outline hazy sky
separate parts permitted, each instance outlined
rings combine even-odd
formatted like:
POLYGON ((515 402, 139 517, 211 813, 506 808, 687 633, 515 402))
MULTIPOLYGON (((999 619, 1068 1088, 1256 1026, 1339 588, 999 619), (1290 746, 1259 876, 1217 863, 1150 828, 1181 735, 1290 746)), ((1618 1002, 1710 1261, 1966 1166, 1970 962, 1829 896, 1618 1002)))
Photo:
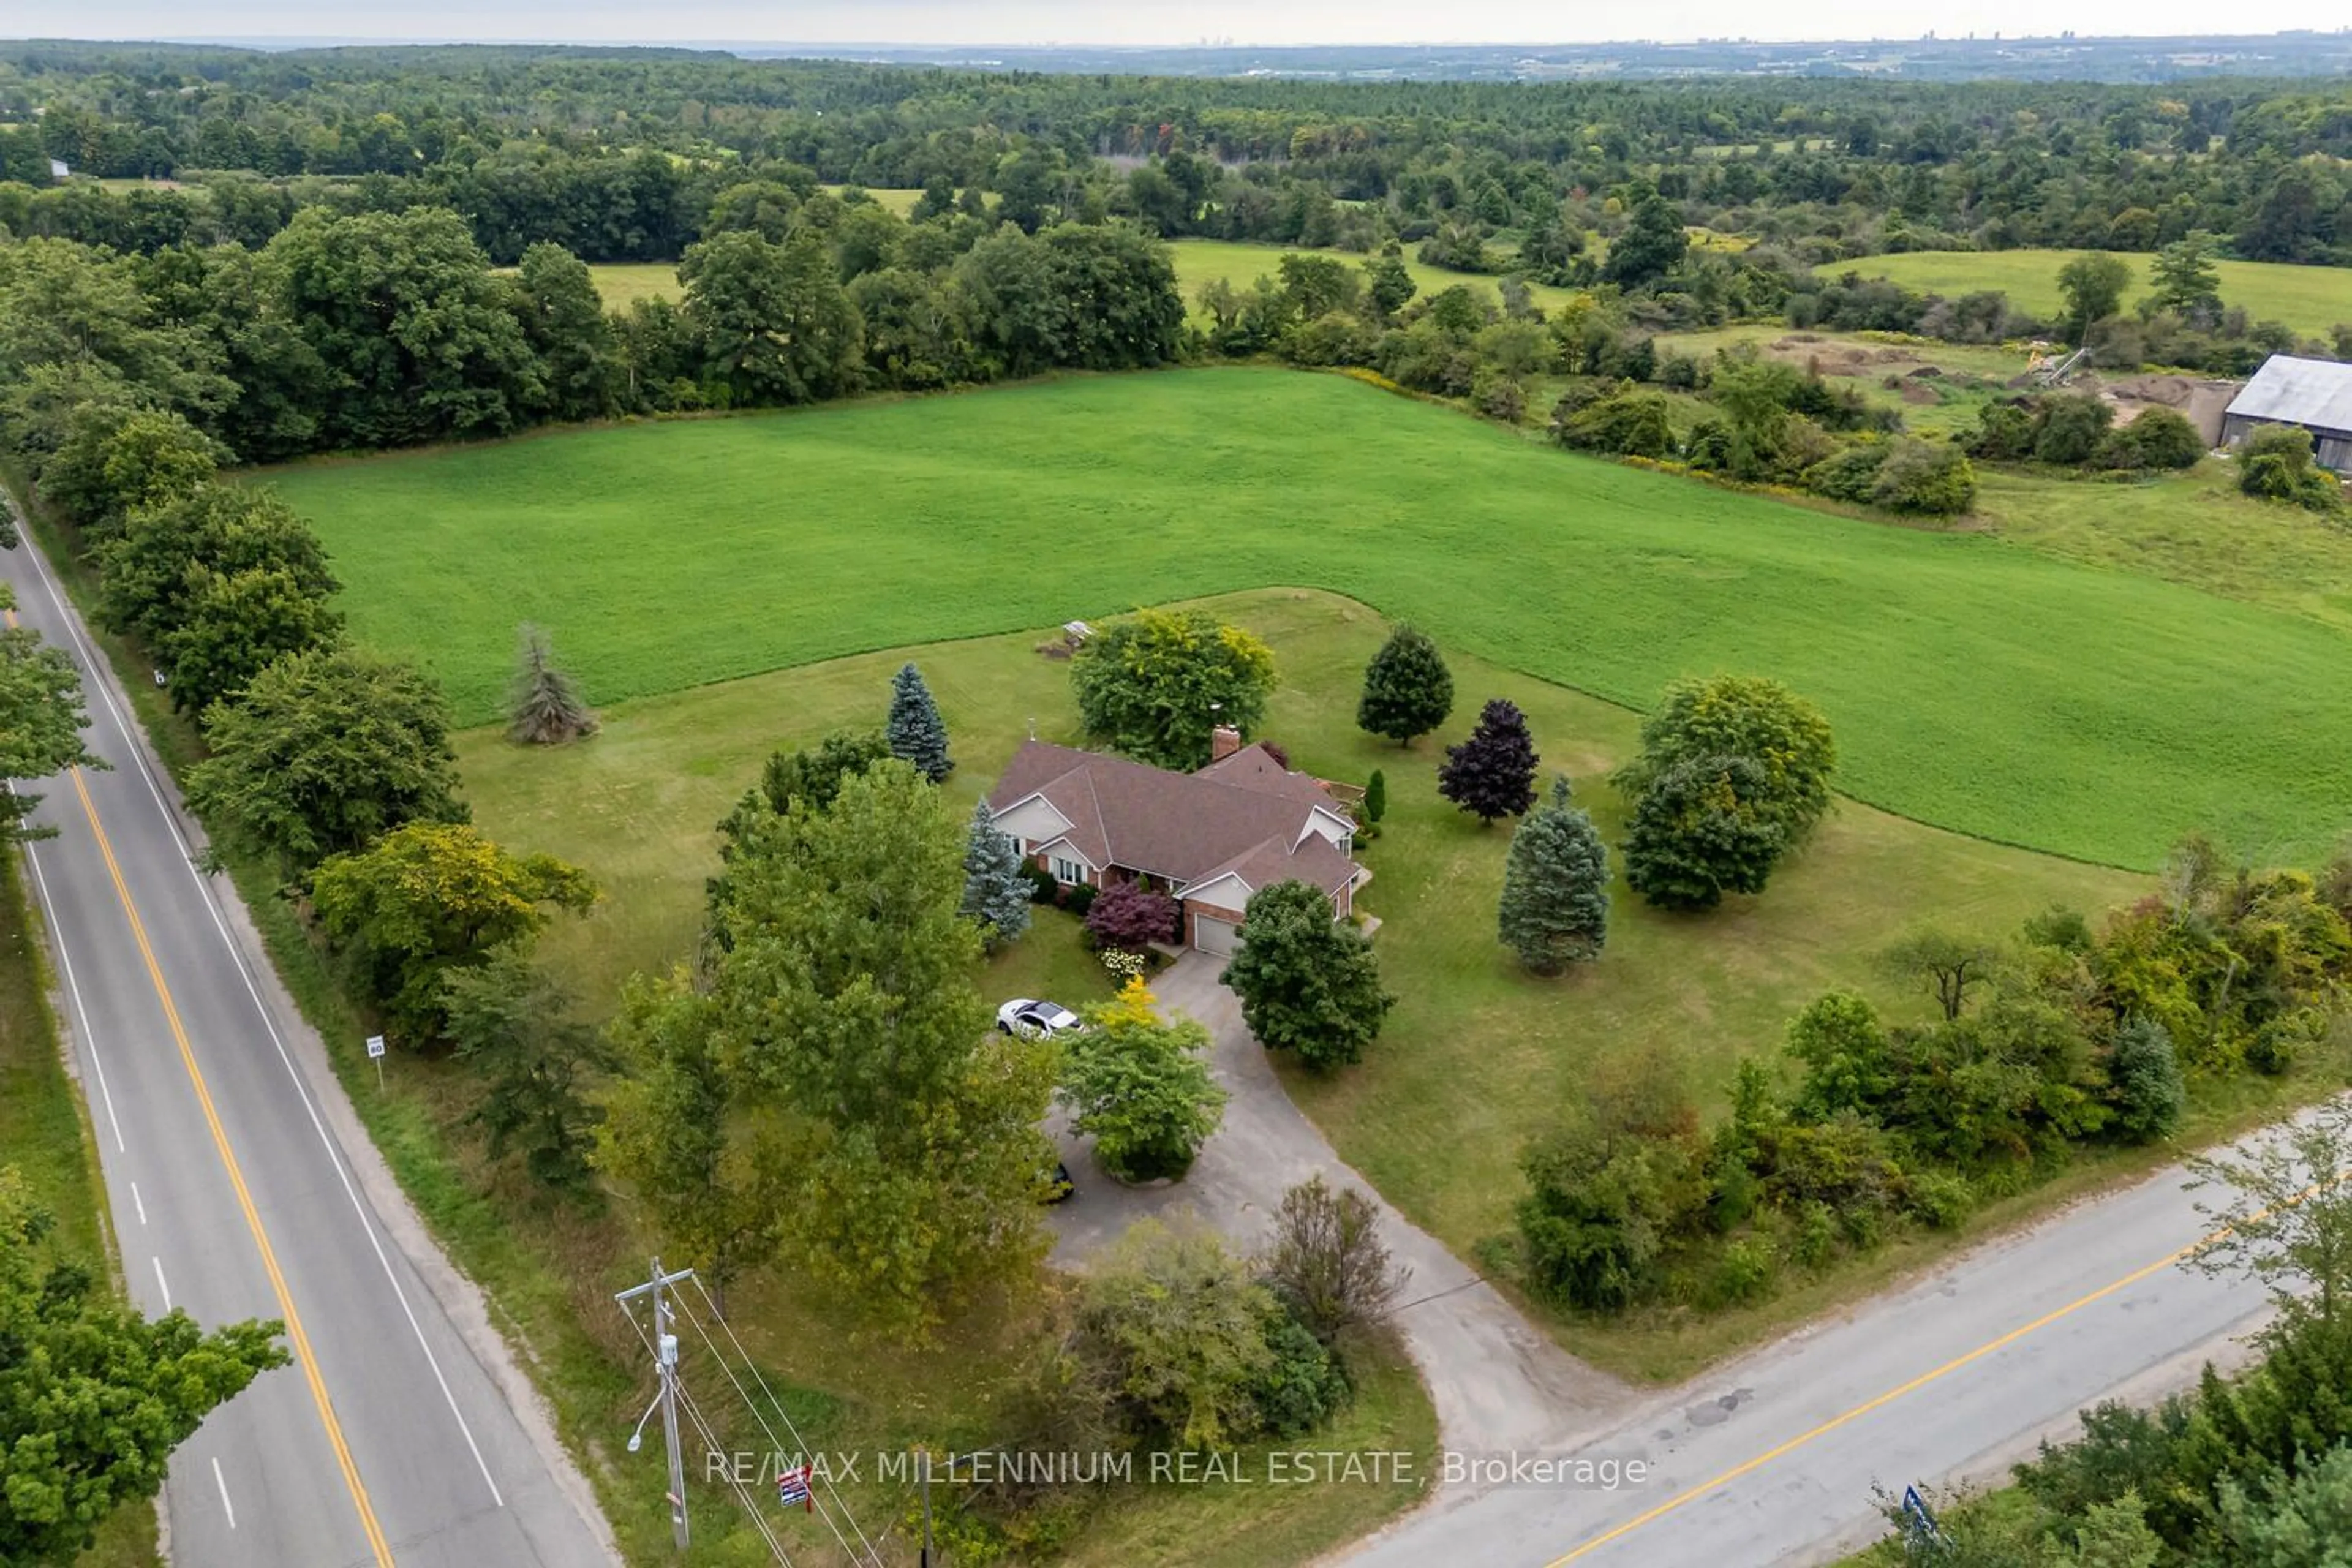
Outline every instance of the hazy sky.
POLYGON ((2261 0, 2223 7, 2185 0, 1654 0, 1643 5, 1582 5, 1504 0, 1472 5, 1433 5, 1423 0, 1208 0, 1184 5, 1067 0, 406 0, 387 6, 321 5, 314 0, 6 0, 0 4, 0 35, 109 38, 276 37, 695 43, 717 40, 783 42, 1179 44, 1228 38, 1244 45, 1361 42, 1577 42, 1633 37, 1666 40, 1731 37, 1773 39, 1912 37, 1932 28, 1946 36, 2060 32, 2151 35, 2221 30, 2245 33, 2343 26, 2346 0, 2261 0))

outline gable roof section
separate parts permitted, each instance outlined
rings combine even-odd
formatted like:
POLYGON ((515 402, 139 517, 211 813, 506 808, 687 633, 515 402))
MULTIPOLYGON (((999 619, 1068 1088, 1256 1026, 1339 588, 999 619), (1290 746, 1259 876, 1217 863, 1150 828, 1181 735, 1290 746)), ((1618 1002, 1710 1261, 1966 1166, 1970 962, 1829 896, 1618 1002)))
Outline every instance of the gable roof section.
POLYGON ((1091 860, 1168 879, 1181 886, 1247 867, 1252 888, 1294 876, 1335 889, 1357 869, 1333 845, 1305 828, 1313 809, 1331 810, 1329 799, 1313 781, 1281 769, 1259 748, 1252 747, 1198 774, 1175 773, 1120 758, 1029 741, 1015 755, 990 798, 991 809, 1001 813, 1032 795, 1044 798, 1074 825, 1066 837, 1091 860))
POLYGON ((2229 416, 2299 425, 2323 429, 2352 432, 2352 364, 2273 354, 2226 409, 2229 416))

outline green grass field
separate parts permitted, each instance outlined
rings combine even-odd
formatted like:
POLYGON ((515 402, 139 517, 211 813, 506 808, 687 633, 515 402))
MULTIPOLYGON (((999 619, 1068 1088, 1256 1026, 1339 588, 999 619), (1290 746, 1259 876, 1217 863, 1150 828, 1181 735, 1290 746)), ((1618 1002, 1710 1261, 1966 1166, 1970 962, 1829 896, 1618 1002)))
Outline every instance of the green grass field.
MULTIPOLYGON (((2018 308, 2048 319, 2063 309, 2056 279, 2061 268, 2082 251, 2029 249, 1983 252, 1913 252, 1870 257, 1818 267, 1817 273, 1831 278, 1853 270, 1866 278, 1885 277, 1908 288, 1948 296, 1981 289, 2001 289, 2018 308)), ((2352 268, 2223 260, 2218 263, 2224 305, 2243 308, 2257 321, 2280 321, 2302 335, 2325 339, 2336 323, 2352 322, 2352 268)), ((2124 255, 2134 274, 2125 301, 2133 305, 2147 289, 2147 257, 2124 255)))
MULTIPOLYGON (((1368 258, 1346 252, 1310 251, 1301 247, 1192 238, 1170 241, 1180 291, 1188 309, 1199 315, 1197 300, 1201 287, 1219 278, 1244 289, 1260 275, 1277 279, 1280 258, 1294 253, 1334 256, 1354 268, 1368 258)), ((1413 260, 1408 248, 1404 262, 1423 295, 1433 294, 1456 284, 1466 285, 1488 302, 1498 302, 1497 281, 1494 277, 1455 272, 1413 260)), ((1576 298, 1576 291, 1535 283, 1529 287, 1533 299, 1549 311, 1576 298)))
POLYGON ((683 291, 674 263, 617 263, 592 265, 589 272, 606 310, 624 310, 639 299, 683 300, 683 291))
MULTIPOLYGON (((1700 1105, 1717 1109, 1738 1058, 1775 1047, 1787 1017, 1828 985, 1854 985, 1906 1018, 1927 1005, 1892 987, 1871 956, 1909 922, 1932 920, 1990 934, 2060 900, 2095 913, 2145 886, 2126 874, 1987 844, 1847 803, 1761 896, 1698 920, 1662 916, 1618 889, 1603 961, 1556 982, 1525 976, 1494 939, 1493 910, 1508 831, 1482 828, 1435 795, 1434 764, 1490 695, 1520 702, 1549 768, 1566 770, 1612 843, 1622 835, 1622 805, 1601 776, 1633 748, 1638 721, 1622 709, 1447 649, 1457 681, 1456 714, 1444 731, 1405 752, 1353 727, 1353 694, 1387 626, 1362 606, 1325 594, 1270 589, 1210 601, 1219 614, 1268 638, 1283 679, 1266 728, 1306 769, 1357 783, 1383 768, 1391 798, 1385 834, 1361 852, 1375 875, 1360 902, 1385 921, 1378 938, 1386 984, 1402 998, 1364 1066, 1328 1080, 1289 1075, 1289 1089, 1358 1169, 1464 1257, 1508 1225, 1521 1144, 1590 1086, 1662 1061, 1682 1076, 1700 1105)), ((461 738, 461 763, 479 824, 504 843, 562 856, 592 868, 610 894, 587 919, 551 929, 541 952, 601 1013, 631 970, 669 964, 691 950, 717 847, 710 826, 755 776, 767 750, 880 718, 894 668, 913 657, 938 696, 960 766, 946 785, 961 806, 989 785, 1032 724, 1046 739, 1077 738, 1066 664, 1038 657, 1034 632, 855 657, 614 707, 590 742, 550 751, 516 747, 488 729, 461 738)), ((1636 1375, 1673 1376, 1921 1256, 1906 1245, 1762 1310, 1695 1321, 1557 1324, 1569 1347, 1636 1375)), ((1050 914, 980 975, 989 997, 1040 994, 1077 1005, 1109 989, 1066 916, 1050 914)))
POLYGON ((1227 369, 1104 378, 781 416, 640 425, 281 470, 275 478, 326 540, 358 635, 431 665, 468 724, 495 714, 521 619, 546 625, 595 700, 608 703, 860 651, 1105 616, 1139 605, 1276 583, 1324 587, 1423 624, 1457 650, 1637 708, 1678 676, 1730 669, 1778 675, 1824 706, 1842 741, 1845 788, 1893 812, 1986 837, 2141 868, 2191 828, 2288 857, 2316 857, 2351 820, 2352 643, 2338 628, 2121 571, 2073 564, 1981 534, 1942 534, 1840 517, 1535 447, 1514 434, 1333 376, 1227 369))

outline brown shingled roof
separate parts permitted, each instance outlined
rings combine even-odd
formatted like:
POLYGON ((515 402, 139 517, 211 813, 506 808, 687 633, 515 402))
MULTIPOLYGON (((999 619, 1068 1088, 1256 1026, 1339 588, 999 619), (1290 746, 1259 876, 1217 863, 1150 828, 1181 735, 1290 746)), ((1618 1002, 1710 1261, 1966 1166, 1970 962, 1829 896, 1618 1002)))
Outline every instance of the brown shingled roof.
POLYGON ((1282 769, 1259 747, 1250 747, 1195 774, 1176 773, 1103 753, 1074 750, 1032 740, 1022 745, 988 800, 999 813, 1033 795, 1041 795, 1073 823, 1068 838, 1089 859, 1185 884, 1238 870, 1253 889, 1294 877, 1333 891, 1356 873, 1354 863, 1321 837, 1306 832, 1308 814, 1317 805, 1344 816, 1312 779, 1282 769))

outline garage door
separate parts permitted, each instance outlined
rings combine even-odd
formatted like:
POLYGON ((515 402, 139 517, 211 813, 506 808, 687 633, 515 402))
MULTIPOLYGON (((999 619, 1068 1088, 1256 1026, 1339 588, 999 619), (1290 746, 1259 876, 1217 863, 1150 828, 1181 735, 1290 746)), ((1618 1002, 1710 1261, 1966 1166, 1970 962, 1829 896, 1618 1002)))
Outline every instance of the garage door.
POLYGON ((1194 945, 1197 950, 1218 955, 1230 955, 1234 952, 1237 937, 1236 923, 1203 914, 1194 916, 1194 945))

